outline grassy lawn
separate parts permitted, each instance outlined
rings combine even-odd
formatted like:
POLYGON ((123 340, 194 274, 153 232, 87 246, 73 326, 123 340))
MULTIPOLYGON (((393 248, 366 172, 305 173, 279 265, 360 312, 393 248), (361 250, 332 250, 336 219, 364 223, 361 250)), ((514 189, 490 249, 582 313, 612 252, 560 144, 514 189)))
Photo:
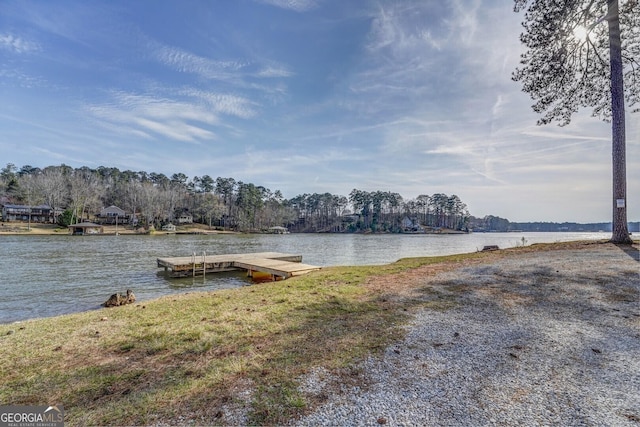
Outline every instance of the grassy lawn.
POLYGON ((0 325, 0 401, 4 404, 64 404, 67 425, 135 425, 164 422, 192 421, 207 424, 222 423, 224 405, 237 403, 247 406, 251 424, 279 424, 314 406, 298 390, 297 378, 319 365, 346 377, 354 362, 382 350, 402 334, 400 326, 414 306, 430 305, 435 309, 447 309, 453 302, 426 288, 419 298, 391 298, 394 289, 365 285, 382 281, 392 283, 397 275, 425 265, 450 265, 486 254, 471 254, 453 257, 408 259, 384 266, 345 267, 331 268, 288 280, 208 293, 190 293, 122 307, 4 325, 0 325), (252 390, 246 402, 238 400, 238 391, 252 390))

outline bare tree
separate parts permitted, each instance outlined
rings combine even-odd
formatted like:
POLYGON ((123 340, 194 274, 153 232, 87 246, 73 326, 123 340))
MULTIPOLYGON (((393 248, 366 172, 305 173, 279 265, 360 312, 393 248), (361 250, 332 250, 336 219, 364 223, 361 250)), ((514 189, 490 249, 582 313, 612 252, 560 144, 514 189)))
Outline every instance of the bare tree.
POLYGON ((39 187, 35 175, 30 175, 26 174, 18 177, 18 187, 19 197, 28 208, 28 230, 31 230, 31 211, 33 206, 44 202, 44 196, 39 187))
POLYGON ((140 198, 139 201, 141 212, 145 219, 148 227, 151 227, 155 222, 155 218, 162 214, 162 206, 160 202, 160 190, 149 181, 147 181, 142 183, 139 189, 139 194, 140 198))
POLYGON ((87 212, 95 212, 99 207, 99 203, 100 197, 104 191, 104 187, 100 185, 97 174, 89 169, 82 168, 74 171, 73 175, 69 179, 69 193, 70 207, 73 215, 72 222, 76 218, 82 219, 87 212))
POLYGON ((68 185, 67 176, 62 167, 52 166, 44 169, 41 173, 34 175, 34 183, 38 193, 42 195, 44 202, 51 208, 54 215, 58 209, 65 206, 68 200, 67 183, 68 185))
POLYGON ((142 204, 142 184, 136 179, 131 179, 125 183, 123 187, 123 193, 124 191, 123 199, 125 204, 124 208, 132 212, 130 224, 135 225, 136 221, 136 214, 140 211, 142 204))

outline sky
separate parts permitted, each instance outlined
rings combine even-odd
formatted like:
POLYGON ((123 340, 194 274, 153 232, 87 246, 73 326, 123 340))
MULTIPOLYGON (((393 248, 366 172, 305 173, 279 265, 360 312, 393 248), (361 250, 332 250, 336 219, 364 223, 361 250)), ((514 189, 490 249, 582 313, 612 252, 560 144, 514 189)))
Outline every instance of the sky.
MULTIPOLYGON (((496 215, 513 221, 604 222, 611 220, 611 127, 584 111, 574 116, 570 126, 536 126, 539 116, 531 110, 532 101, 511 78, 523 49, 519 39, 523 14, 514 13, 511 0, 244 0, 36 1, 0 0, 0 165, 103 167, 174 175, 227 177, 281 191, 286 199, 305 193, 329 193, 347 196, 353 190, 398 192, 406 199, 437 193, 457 194, 475 216, 496 215)), ((640 114, 627 113, 628 220, 640 221, 640 114)))

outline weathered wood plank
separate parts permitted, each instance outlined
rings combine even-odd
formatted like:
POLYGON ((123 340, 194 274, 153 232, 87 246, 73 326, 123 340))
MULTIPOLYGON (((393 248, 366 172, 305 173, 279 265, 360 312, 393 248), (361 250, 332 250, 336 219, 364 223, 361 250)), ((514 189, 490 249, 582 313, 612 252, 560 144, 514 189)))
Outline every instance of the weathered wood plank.
POLYGON ((258 271, 284 277, 289 277, 302 274, 320 269, 320 267, 294 262, 286 262, 276 260, 252 258, 250 259, 235 261, 234 266, 250 271, 258 271))
POLYGON ((271 252, 262 252, 260 253, 209 255, 203 256, 199 255, 184 257, 171 257, 157 258, 157 266, 171 272, 171 276, 187 276, 193 274, 211 273, 243 269, 249 271, 259 271, 281 277, 289 277, 319 270, 321 267, 301 263, 303 256, 271 252))

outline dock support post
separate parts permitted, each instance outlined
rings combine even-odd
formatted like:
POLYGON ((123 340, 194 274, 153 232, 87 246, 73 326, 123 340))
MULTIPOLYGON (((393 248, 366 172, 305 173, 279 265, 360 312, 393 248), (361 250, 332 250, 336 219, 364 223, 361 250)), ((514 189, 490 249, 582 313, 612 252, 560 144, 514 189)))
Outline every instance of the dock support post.
POLYGON ((196 252, 193 252, 192 259, 192 277, 195 277, 196 267, 196 252))
POLYGON ((202 255, 203 271, 203 279, 205 278, 206 272, 206 251, 203 251, 202 255))

